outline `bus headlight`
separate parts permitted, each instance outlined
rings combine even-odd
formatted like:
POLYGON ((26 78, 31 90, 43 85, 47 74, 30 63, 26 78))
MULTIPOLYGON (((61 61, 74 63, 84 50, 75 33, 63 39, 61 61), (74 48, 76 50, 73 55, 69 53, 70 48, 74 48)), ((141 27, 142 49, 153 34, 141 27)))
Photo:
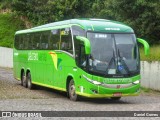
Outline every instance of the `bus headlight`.
POLYGON ((134 81, 133 84, 139 84, 141 82, 138 80, 136 81, 134 81))
POLYGON ((97 81, 93 81, 93 84, 98 85, 102 84, 101 83, 97 81))
POLYGON ((85 79, 93 84, 97 85, 101 85, 102 83, 91 79, 87 77, 84 75, 83 76, 85 79))

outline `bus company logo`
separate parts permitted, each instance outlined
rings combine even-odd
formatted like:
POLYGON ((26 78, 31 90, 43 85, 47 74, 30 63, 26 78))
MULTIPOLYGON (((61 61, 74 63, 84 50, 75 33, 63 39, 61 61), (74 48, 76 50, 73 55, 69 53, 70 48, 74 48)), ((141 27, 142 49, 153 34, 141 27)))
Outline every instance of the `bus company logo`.
POLYGON ((105 30, 109 30, 120 31, 120 28, 105 28, 105 30))
POLYGON ((49 52, 50 56, 51 55, 54 65, 54 66, 57 71, 57 67, 58 59, 57 54, 54 52, 49 52))

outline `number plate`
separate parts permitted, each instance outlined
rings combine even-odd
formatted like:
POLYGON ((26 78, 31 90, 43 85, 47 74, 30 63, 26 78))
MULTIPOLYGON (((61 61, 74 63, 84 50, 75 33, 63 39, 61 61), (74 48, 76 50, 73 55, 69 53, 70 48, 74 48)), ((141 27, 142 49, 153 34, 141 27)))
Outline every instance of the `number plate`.
POLYGON ((122 95, 122 93, 118 92, 119 93, 114 93, 113 96, 116 97, 121 97, 122 95))

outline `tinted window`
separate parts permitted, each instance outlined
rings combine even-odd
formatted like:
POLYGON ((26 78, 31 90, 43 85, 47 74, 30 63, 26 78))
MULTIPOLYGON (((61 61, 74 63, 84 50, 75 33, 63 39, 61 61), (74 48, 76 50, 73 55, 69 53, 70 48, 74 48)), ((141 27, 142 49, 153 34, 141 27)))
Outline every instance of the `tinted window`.
POLYGON ((19 38, 19 44, 18 48, 20 49, 24 49, 24 42, 23 35, 20 35, 19 38))
POLYGON ((41 49, 49 49, 49 42, 50 32, 48 31, 44 32, 41 32, 41 49))
POLYGON ((16 35, 15 37, 14 46, 16 49, 19 49, 19 42, 20 36, 16 35))
POLYGON ((29 42, 30 38, 30 34, 24 34, 22 37, 24 45, 25 46, 21 49, 27 50, 29 48, 29 44, 30 40, 29 42))
POLYGON ((16 35, 15 39, 15 43, 14 44, 16 49, 26 49, 26 45, 27 47, 26 43, 27 44, 24 38, 25 38, 23 34, 19 34, 21 35, 16 35))
POLYGON ((71 31, 70 28, 64 28, 66 29, 61 29, 60 35, 61 41, 60 42, 60 46, 61 50, 67 51, 68 52, 72 54, 73 54, 73 50, 72 41, 71 31))
POLYGON ((16 49, 20 49, 37 50, 48 50, 46 49, 54 50, 58 50, 60 49, 71 53, 72 55, 73 53, 72 41, 71 30, 68 28, 64 28, 66 29, 57 30, 45 31, 41 32, 31 33, 16 35, 15 38, 15 47, 16 49))
POLYGON ((77 26, 72 26, 72 32, 73 36, 84 36, 85 38, 85 32, 81 27, 77 26))
POLYGON ((33 41, 34 37, 32 33, 29 35, 27 42, 28 40, 28 49, 31 50, 33 46, 33 41))
POLYGON ((78 57, 77 59, 78 61, 79 57, 80 57, 78 53, 80 49, 80 44, 76 38, 76 36, 81 36, 85 37, 85 32, 81 27, 77 26, 72 26, 72 31, 74 42, 75 52, 75 56, 78 57))
POLYGON ((39 33, 34 33, 33 36, 33 42, 32 47, 33 51, 35 49, 41 49, 40 40, 41 34, 39 33))
POLYGON ((76 40, 75 43, 75 54, 76 62, 77 66, 81 67, 82 69, 86 67, 87 63, 86 59, 85 50, 83 43, 83 42, 76 40))
POLYGON ((58 50, 59 48, 60 34, 60 30, 51 30, 50 38, 48 39, 50 39, 49 41, 50 45, 49 43, 49 49, 58 50))

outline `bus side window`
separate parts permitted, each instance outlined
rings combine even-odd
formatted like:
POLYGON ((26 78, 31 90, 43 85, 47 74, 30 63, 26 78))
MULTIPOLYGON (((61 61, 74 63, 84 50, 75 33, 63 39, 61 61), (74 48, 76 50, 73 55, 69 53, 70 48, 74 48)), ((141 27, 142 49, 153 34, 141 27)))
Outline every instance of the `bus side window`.
POLYGON ((30 34, 24 34, 23 36, 24 44, 24 48, 22 48, 26 50, 29 49, 29 45, 31 44, 30 38, 30 34))
POLYGON ((58 50, 59 50, 59 46, 60 36, 60 30, 51 30, 51 34, 49 40, 50 45, 49 43, 49 49, 58 50))
POLYGON ((49 45, 48 47, 49 41, 48 42, 49 38, 49 32, 47 31, 43 32, 41 34, 41 48, 44 49, 49 49, 49 45))
POLYGON ((77 66, 82 67, 80 68, 85 68, 87 64, 86 58, 84 45, 82 45, 80 41, 76 40, 75 40, 74 44, 75 42, 75 52, 76 56, 75 57, 77 66))
POLYGON ((84 36, 85 38, 85 32, 81 27, 73 25, 72 27, 72 31, 74 42, 75 52, 76 64, 83 69, 86 68, 86 62, 87 64, 86 58, 84 46, 85 45, 81 44, 81 42, 76 39, 76 36, 84 36))
POLYGON ((83 67, 85 68, 87 64, 85 52, 85 48, 84 45, 80 45, 80 64, 79 62, 80 67, 84 68, 83 67))
POLYGON ((19 42, 19 48, 20 50, 24 49, 24 42, 23 35, 20 35, 19 42))
POLYGON ((72 39, 71 32, 70 28, 64 28, 66 29, 61 29, 60 35, 61 35, 60 39, 61 38, 60 42, 61 40, 60 45, 60 49, 68 52, 72 54, 73 54, 73 50, 72 39))
POLYGON ((33 33, 31 33, 28 39, 28 50, 31 50, 33 45, 33 33))
POLYGON ((41 49, 40 42, 40 33, 36 33, 34 34, 33 35, 33 41, 32 48, 33 50, 40 49, 41 49))
POLYGON ((15 36, 14 45, 16 49, 19 49, 19 46, 20 36, 18 35, 15 36))
POLYGON ((81 27, 73 25, 72 28, 72 32, 73 36, 81 36, 85 37, 85 35, 86 37, 85 32, 81 27))

